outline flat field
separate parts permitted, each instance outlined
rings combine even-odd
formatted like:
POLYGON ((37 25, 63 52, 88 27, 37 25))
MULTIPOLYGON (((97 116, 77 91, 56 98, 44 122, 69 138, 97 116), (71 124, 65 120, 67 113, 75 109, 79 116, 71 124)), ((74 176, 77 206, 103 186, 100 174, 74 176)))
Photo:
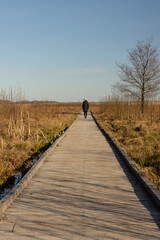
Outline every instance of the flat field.
MULTIPOLYGON (((82 110, 81 103, 69 103, 47 102, 20 102, 16 103, 8 101, 0 101, 0 185, 2 185, 7 179, 15 174, 16 170, 20 167, 34 155, 41 153, 68 127, 82 110)), ((127 153, 133 161, 141 170, 148 179, 160 190, 160 102, 148 102, 145 106, 145 113, 142 115, 140 111, 140 103, 114 102, 102 102, 100 103, 90 103, 90 109, 95 115, 97 119, 103 128, 114 137, 117 142, 127 153)))

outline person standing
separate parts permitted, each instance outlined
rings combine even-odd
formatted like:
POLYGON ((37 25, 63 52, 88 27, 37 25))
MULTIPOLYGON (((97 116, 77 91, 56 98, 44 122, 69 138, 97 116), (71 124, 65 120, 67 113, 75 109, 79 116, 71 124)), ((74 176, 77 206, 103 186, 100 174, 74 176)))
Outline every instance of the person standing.
POLYGON ((89 104, 86 98, 85 97, 82 104, 82 108, 84 113, 84 118, 87 118, 87 113, 89 108, 89 104))

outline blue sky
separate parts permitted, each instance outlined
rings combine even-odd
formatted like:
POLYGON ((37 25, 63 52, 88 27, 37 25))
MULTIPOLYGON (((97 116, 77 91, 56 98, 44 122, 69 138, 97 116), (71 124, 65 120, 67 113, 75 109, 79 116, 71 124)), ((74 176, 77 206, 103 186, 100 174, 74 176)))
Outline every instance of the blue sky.
POLYGON ((99 101, 105 96, 111 93, 111 85, 118 81, 118 70, 116 62, 127 63, 127 50, 135 47, 137 40, 144 40, 151 37, 153 38, 153 46, 155 46, 160 50, 160 0, 53 0, 0 0, 0 88, 8 90, 10 87, 14 88, 19 84, 27 99, 67 101, 81 101, 85 96, 90 101, 99 101))

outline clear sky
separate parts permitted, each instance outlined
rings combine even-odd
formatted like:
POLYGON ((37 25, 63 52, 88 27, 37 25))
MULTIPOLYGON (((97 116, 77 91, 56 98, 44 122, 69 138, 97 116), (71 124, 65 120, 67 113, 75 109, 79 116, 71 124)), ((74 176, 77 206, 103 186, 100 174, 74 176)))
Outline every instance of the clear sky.
POLYGON ((0 0, 0 87, 7 90, 11 87, 16 87, 20 85, 21 89, 25 91, 26 98, 30 100, 36 99, 36 100, 81 101, 85 97, 90 101, 99 101, 105 96, 111 93, 111 85, 118 81, 118 70, 116 62, 127 63, 127 50, 134 48, 138 40, 144 40, 153 36, 153 46, 156 46, 160 51, 160 0, 0 0))

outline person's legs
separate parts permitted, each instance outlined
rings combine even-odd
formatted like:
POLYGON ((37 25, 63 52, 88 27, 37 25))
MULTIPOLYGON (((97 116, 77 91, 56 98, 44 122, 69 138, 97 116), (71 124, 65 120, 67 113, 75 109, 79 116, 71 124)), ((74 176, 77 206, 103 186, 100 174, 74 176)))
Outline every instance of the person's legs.
POLYGON ((84 111, 84 117, 87 118, 87 111, 84 111))

